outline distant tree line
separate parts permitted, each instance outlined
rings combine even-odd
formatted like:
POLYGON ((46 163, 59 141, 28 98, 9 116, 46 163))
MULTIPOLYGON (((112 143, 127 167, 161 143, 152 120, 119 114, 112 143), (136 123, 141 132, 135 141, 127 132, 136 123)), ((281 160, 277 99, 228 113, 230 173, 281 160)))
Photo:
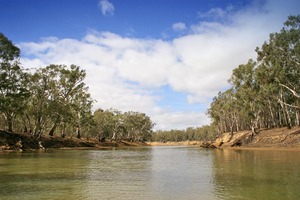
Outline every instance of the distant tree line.
POLYGON ((92 106, 94 101, 88 91, 88 88, 84 81, 86 75, 86 71, 75 65, 50 65, 42 68, 32 69, 23 69, 20 64, 20 51, 4 34, 0 33, 0 128, 10 131, 24 132, 32 135, 38 138, 45 133, 51 136, 59 134, 63 137, 68 136, 75 136, 80 139, 83 136, 105 138, 114 140, 118 139, 141 140, 149 139, 154 125, 151 121, 149 117, 142 113, 136 112, 127 112, 123 113, 113 109, 105 111, 99 109, 92 113, 92 106))
POLYGON ((189 127, 183 130, 174 129, 170 130, 159 130, 154 132, 152 136, 151 141, 166 142, 170 141, 171 142, 190 141, 197 141, 202 140, 200 141, 208 140, 212 140, 215 138, 216 134, 215 129, 213 126, 209 125, 204 125, 206 126, 198 127, 189 127))

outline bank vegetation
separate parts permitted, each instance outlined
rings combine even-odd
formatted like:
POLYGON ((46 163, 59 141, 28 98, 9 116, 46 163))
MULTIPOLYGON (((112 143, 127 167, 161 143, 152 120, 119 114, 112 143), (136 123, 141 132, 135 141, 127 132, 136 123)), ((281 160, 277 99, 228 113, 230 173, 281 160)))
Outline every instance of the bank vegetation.
POLYGON ((92 112, 93 100, 84 81, 87 73, 77 65, 51 65, 40 68, 24 69, 20 64, 20 50, 0 32, 0 129, 4 129, 10 132, 14 131, 28 134, 39 139, 43 135, 80 138, 85 137, 96 138, 100 141, 105 139, 114 140, 176 142, 181 141, 212 140, 226 132, 232 136, 237 132, 250 130, 252 138, 262 129, 268 129, 284 127, 288 129, 300 125, 300 15, 289 17, 280 31, 276 33, 271 33, 268 41, 256 48, 257 59, 251 59, 247 62, 236 67, 229 78, 230 88, 217 94, 213 99, 206 114, 211 118, 211 124, 200 127, 190 127, 184 130, 163 130, 153 131, 154 124, 146 114, 132 111, 122 112, 115 109, 104 110, 99 108, 92 112))
POLYGON ((99 108, 94 112, 92 112, 93 100, 84 81, 86 76, 86 71, 75 65, 56 65, 52 64, 48 66, 38 68, 24 69, 20 63, 20 49, 13 44, 4 34, 0 33, 0 128, 12 132, 24 133, 30 135, 38 139, 45 135, 65 137, 88 138, 96 138, 103 141, 106 139, 111 140, 119 140, 140 141, 147 140, 151 137, 152 129, 154 124, 146 114, 132 111, 122 112, 115 109, 104 110, 99 108))

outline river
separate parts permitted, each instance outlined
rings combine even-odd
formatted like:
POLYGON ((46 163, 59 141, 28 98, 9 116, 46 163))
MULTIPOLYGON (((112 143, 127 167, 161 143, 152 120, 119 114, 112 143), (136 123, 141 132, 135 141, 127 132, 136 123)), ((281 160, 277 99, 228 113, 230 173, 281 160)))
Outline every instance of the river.
POLYGON ((208 200, 255 199, 259 200, 268 199, 300 199, 300 152, 293 151, 251 150, 206 150, 195 147, 140 147, 136 148, 116 148, 101 150, 53 150, 45 152, 12 152, 8 153, 0 152, 0 200, 49 199, 78 200, 82 199, 91 200, 105 199, 144 200, 152 199, 157 200, 179 199, 190 200, 199 199, 208 200))

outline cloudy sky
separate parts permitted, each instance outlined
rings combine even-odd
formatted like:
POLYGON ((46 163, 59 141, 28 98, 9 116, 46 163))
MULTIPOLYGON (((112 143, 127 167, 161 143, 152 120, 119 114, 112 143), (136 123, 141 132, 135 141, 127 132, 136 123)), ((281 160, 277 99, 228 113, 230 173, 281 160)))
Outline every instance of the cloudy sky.
POLYGON ((100 108, 105 109, 113 108, 123 111, 136 111, 146 113, 156 124, 155 129, 183 129, 187 127, 209 124, 210 120, 205 114, 213 97, 217 95, 218 91, 224 91, 229 87, 227 82, 233 69, 239 65, 245 63, 250 58, 256 58, 255 48, 262 45, 264 41, 268 40, 269 33, 278 32, 282 27, 288 16, 300 14, 300 0, 141 0, 0 0, 0 31, 16 44, 21 49, 22 55, 21 61, 24 67, 44 67, 50 64, 77 64, 87 71, 86 82, 90 89, 92 96, 96 101, 94 109, 100 108))

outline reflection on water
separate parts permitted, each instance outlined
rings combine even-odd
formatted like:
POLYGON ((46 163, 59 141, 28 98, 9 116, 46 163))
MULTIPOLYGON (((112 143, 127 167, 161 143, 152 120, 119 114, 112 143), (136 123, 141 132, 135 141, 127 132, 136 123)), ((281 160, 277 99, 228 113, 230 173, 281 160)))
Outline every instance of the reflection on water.
POLYGON ((151 148, 137 148, 133 149, 129 148, 130 149, 119 149, 103 151, 95 151, 89 152, 89 156, 90 160, 89 164, 86 168, 85 174, 86 176, 82 189, 85 195, 89 199, 144 199, 149 197, 151 191, 148 183, 151 178, 151 156, 151 148))
POLYGON ((256 151, 248 150, 220 150, 215 152, 214 161, 214 181, 217 195, 221 199, 258 199, 262 200, 277 199, 300 199, 300 192, 299 188, 300 180, 300 153, 291 151, 280 151, 260 150, 256 151))
POLYGON ((261 151, 207 150, 190 147, 147 147, 143 148, 133 148, 98 150, 34 152, 28 153, 0 153, 0 199, 113 199, 246 199, 300 199, 299 185, 300 181, 300 156, 298 152, 280 151, 261 151))
POLYGON ((176 147, 171 148, 169 147, 157 147, 152 150, 152 169, 153 174, 151 184, 152 182, 152 192, 160 195, 155 198, 164 199, 197 199, 205 197, 201 199, 212 199, 213 195, 212 178, 211 151, 207 151, 196 148, 176 147))

